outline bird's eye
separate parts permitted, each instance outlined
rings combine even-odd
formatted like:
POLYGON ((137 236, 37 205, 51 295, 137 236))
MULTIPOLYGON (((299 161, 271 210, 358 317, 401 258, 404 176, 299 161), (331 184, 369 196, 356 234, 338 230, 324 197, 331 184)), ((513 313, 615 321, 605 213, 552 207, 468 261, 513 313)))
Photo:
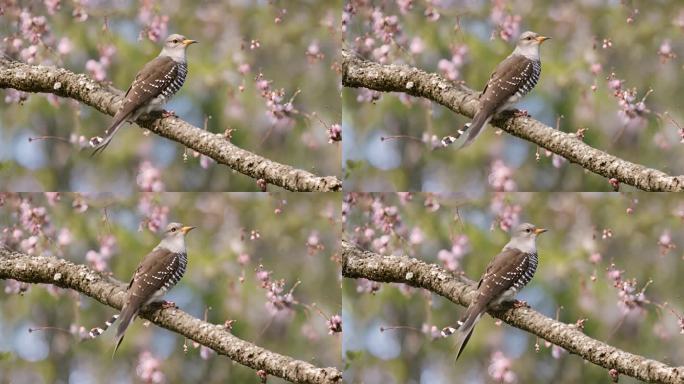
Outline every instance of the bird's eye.
POLYGON ((172 227, 171 230, 173 232, 174 232, 178 229, 176 227, 172 227))
POLYGON ((176 43, 178 43, 178 41, 179 40, 175 39, 171 42, 176 43))
POLYGON ((531 233, 532 231, 532 229, 531 228, 527 228, 526 231, 527 233, 531 233))
POLYGON ((532 38, 533 37, 530 36, 526 37, 526 40, 532 40, 532 38))

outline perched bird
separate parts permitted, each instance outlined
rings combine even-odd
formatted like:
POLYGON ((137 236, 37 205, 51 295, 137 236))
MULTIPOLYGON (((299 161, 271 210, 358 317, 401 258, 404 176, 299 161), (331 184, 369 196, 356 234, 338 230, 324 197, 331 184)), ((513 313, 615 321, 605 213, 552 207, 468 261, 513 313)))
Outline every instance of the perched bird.
POLYGON ((459 139, 466 132, 467 137, 460 147, 464 147, 470 144, 497 113, 508 109, 515 103, 533 89, 539 79, 541 71, 541 65, 539 48, 542 43, 551 38, 543 36, 528 30, 521 35, 513 52, 497 66, 479 97, 480 105, 471 123, 465 125, 463 129, 459 130, 456 137, 447 136, 442 139, 442 145, 447 146, 459 139))
POLYGON ((443 336, 447 336, 458 330, 458 337, 456 341, 458 352, 456 359, 461 355, 473 331, 474 327, 488 309, 500 307, 503 302, 512 300, 518 291, 524 287, 532 278, 537 268, 538 260, 536 245, 536 236, 548 230, 541 228, 536 228, 533 224, 525 223, 516 227, 512 233, 512 238, 498 255, 492 259, 477 286, 477 294, 458 323, 458 329, 447 327, 442 332, 443 336))
MULTIPOLYGON (((186 234, 196 227, 190 226, 184 226, 178 223, 170 223, 166 228, 164 237, 161 241, 150 253, 145 256, 138 266, 128 286, 124 303, 121 313, 113 316, 110 320, 106 322, 104 328, 94 328, 89 332, 92 339, 101 334, 120 317, 120 321, 117 331, 117 340, 113 355, 115 354, 122 341, 127 328, 137 315, 141 308, 163 296, 167 291, 177 284, 184 274, 187 264, 187 254, 185 242, 186 234)), ((176 306, 171 302, 163 302, 162 307, 176 306)))
POLYGON ((125 94, 121 107, 114 117, 113 121, 105 133, 105 137, 96 145, 92 155, 95 155, 106 148, 119 128, 127 121, 134 121, 142 114, 162 110, 164 105, 182 86, 185 80, 187 73, 186 49, 189 45, 198 42, 177 34, 173 34, 167 37, 163 48, 158 56, 143 67, 137 74, 133 82, 125 94))

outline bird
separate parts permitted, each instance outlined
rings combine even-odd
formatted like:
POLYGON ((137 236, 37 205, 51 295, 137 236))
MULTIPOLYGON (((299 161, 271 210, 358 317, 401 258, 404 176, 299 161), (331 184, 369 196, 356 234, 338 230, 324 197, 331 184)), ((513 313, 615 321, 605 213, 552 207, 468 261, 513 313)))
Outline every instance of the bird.
MULTIPOLYGON (((120 319, 117 331, 115 348, 112 356, 114 356, 122 342, 126 329, 135 318, 143 306, 153 302, 161 297, 170 289, 175 286, 184 275, 187 265, 187 253, 185 239, 187 233, 197 227, 184 225, 175 222, 167 225, 163 239, 151 252, 146 255, 137 267, 127 288, 123 307, 120 314, 114 316, 106 322, 103 328, 93 328, 89 333, 90 337, 94 338, 100 335, 118 319, 120 319)), ((173 302, 162 302, 162 308, 175 307, 173 302)))
POLYGON ((162 110, 164 105, 183 85, 188 71, 186 55, 186 47, 197 42, 179 34, 171 34, 167 38, 159 55, 154 59, 148 62, 136 75, 134 80, 126 92, 121 107, 115 115, 112 122, 105 132, 105 137, 95 145, 91 156, 98 154, 106 148, 119 128, 127 121, 134 121, 144 113, 162 110))
POLYGON ((509 108, 533 89, 538 82, 541 72, 540 45, 550 38, 531 31, 526 31, 520 35, 514 51, 495 68, 479 98, 480 103, 479 108, 471 122, 458 131, 456 137, 447 136, 442 139, 442 143, 445 147, 453 143, 461 137, 464 133, 468 133, 466 138, 458 148, 462 148, 470 144, 495 115, 509 108))
MULTIPOLYGON (((518 291, 528 284, 533 277, 538 264, 536 237, 548 229, 538 228, 534 224, 525 223, 516 227, 512 232, 511 240, 504 246, 502 251, 492 259, 478 283, 476 290, 477 294, 466 310, 460 321, 457 322, 457 328, 447 327, 443 329, 442 334, 445 337, 458 331, 458 335, 455 345, 458 350, 456 361, 460 356, 472 334, 475 326, 487 310, 501 308, 503 303, 512 300, 518 291)), ((514 306, 525 306, 525 302, 514 302, 514 306)))

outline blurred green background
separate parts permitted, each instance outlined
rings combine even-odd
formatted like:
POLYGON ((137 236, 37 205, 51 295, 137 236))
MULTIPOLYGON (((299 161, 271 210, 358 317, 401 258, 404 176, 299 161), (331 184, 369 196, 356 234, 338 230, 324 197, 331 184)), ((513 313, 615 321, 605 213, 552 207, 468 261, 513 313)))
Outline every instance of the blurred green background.
MULTIPOLYGON (((163 193, 126 196, 62 194, 57 202, 41 194, 5 194, 0 197, 0 243, 22 251, 40 255, 52 255, 95 267, 93 259, 105 260, 104 271, 127 283, 141 258, 158 243, 160 234, 149 230, 158 218, 198 226, 187 237, 189 261, 185 277, 164 297, 192 315, 219 324, 234 319, 232 334, 267 349, 321 366, 340 366, 340 335, 328 335, 326 319, 341 312, 341 295, 338 265, 333 261, 340 233, 338 194, 163 193), (291 291, 296 302, 289 309, 273 312, 267 306, 267 291, 256 276, 259 270, 268 271, 271 282, 284 279, 283 295, 291 291), (91 259, 92 252, 109 253, 109 257, 91 259), (35 234, 31 230, 42 223, 35 234), (102 251, 103 243, 109 252, 102 251)), ((145 327, 140 319, 131 324, 121 347, 113 360, 114 330, 110 329, 97 339, 80 341, 79 333, 102 325, 117 311, 83 295, 45 285, 32 285, 20 296, 21 285, 2 280, 0 292, 0 383, 114 383, 143 382, 140 371, 144 353, 151 353, 167 383, 207 382, 258 383, 256 371, 231 362, 227 357, 204 352, 182 337, 153 325, 145 327), (28 328, 58 327, 30 333, 28 328)), ((268 382, 284 382, 270 376, 268 382)))
MULTIPOLYGON (((630 352, 677 366, 684 364, 684 300, 680 280, 684 270, 684 201, 675 194, 559 193, 500 193, 471 199, 458 195, 349 194, 346 199, 347 222, 344 236, 366 248, 385 254, 403 254, 446 267, 449 262, 454 273, 463 273, 472 280, 478 280, 486 266, 508 241, 509 235, 500 228, 512 223, 528 221, 551 230, 538 238, 537 244, 540 260, 535 278, 517 295, 534 309, 549 317, 569 324, 586 318, 584 331, 588 336, 630 352), (626 282, 629 290, 619 289, 613 285, 619 282, 621 288, 626 282), (642 297, 638 295, 647 286, 642 297)), ((455 324, 466 309, 436 295, 399 284, 382 284, 374 294, 369 293, 372 286, 368 281, 345 279, 343 283, 343 302, 345 378, 348 382, 383 383, 610 383, 608 371, 552 346, 530 334, 504 324, 498 327, 490 316, 483 317, 458 363, 454 366, 453 338, 443 339, 438 334, 443 327, 455 324), (508 363, 508 379, 495 379, 492 372, 495 359, 501 367, 508 363), (399 327, 382 332, 380 328, 399 327)), ((636 383, 634 379, 621 375, 619 383, 636 383)))
MULTIPOLYGON (((619 157, 676 175, 682 174, 684 160, 681 139, 684 117, 681 110, 682 78, 684 74, 684 4, 680 1, 547 1, 511 0, 506 1, 395 2, 381 1, 355 4, 344 44, 366 58, 390 64, 406 64, 462 82, 480 92, 496 65, 512 52, 518 33, 531 30, 553 38, 541 47, 542 73, 539 84, 516 106, 547 125, 570 133, 586 127, 584 142, 619 157), (631 107, 635 107, 651 89, 644 106, 651 112, 625 121, 619 114, 621 108, 608 79, 612 72, 621 83, 621 91, 635 89, 631 107), (514 31, 514 35, 506 42, 501 37, 501 31, 514 31)), ((343 94, 345 191, 423 191, 438 192, 500 190, 537 191, 613 191, 608 180, 552 156, 533 144, 504 133, 498 136, 490 125, 470 147, 458 151, 453 148, 433 150, 431 144, 463 127, 470 120, 439 105, 401 94, 383 94, 374 104, 368 101, 372 96, 368 90, 344 89, 343 94), (502 174, 514 182, 505 188, 489 178, 502 174), (386 140, 380 138, 398 135, 413 137, 386 140)))
MULTIPOLYGON (((339 77, 334 65, 341 36, 339 14, 342 2, 296 1, 226 1, 123 1, 84 3, 62 1, 59 9, 49 15, 47 2, 34 0, 5 5, 0 20, 0 53, 27 61, 32 47, 36 52, 31 63, 60 66, 77 73, 90 73, 88 62, 118 89, 125 91, 144 64, 158 55, 162 44, 148 39, 148 31, 161 30, 163 34, 180 33, 201 42, 188 49, 189 73, 184 86, 166 106, 181 118, 196 126, 218 133, 231 129, 234 144, 272 160, 321 175, 340 175, 340 149, 338 143, 329 144, 326 128, 341 123, 339 77), (26 34, 22 25, 40 22, 41 17, 46 29, 35 44, 26 34), (260 81, 268 81, 266 92, 282 92, 274 106, 256 85, 260 81), (274 122, 268 112, 280 108, 291 100, 293 110, 274 122), (73 15, 79 11, 88 17, 82 22, 73 15)), ((256 181, 206 159, 201 160, 188 150, 186 161, 182 145, 143 131, 135 125, 125 124, 103 155, 89 159, 91 150, 78 142, 102 134, 113 119, 75 101, 33 94, 19 106, 14 91, 2 90, 0 106, 0 189, 16 191, 110 191, 120 193, 147 189, 135 183, 144 160, 158 170, 165 191, 258 191, 256 181), (33 138, 46 136, 51 139, 28 141, 33 138)))

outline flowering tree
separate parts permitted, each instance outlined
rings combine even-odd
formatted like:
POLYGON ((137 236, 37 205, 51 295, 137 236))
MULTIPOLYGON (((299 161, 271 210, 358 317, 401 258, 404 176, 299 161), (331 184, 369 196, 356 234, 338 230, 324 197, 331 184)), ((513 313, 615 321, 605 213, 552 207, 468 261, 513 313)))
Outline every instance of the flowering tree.
POLYGON ((0 351, 0 376, 11 381, 41 382, 64 381, 76 376, 95 382, 100 377, 138 378, 144 382, 189 381, 201 380, 255 382, 273 375, 294 382, 329 383, 342 381, 339 366, 341 294, 337 266, 332 257, 337 248, 340 230, 339 207, 335 194, 304 195, 258 194, 201 194, 147 193, 119 199, 109 195, 92 195, 51 193, 47 194, 0 194, 0 279, 4 279, 0 303, 0 351), (93 341, 87 331, 100 326, 122 307, 123 291, 141 258, 158 242, 165 224, 172 220, 199 227, 187 237, 188 265, 186 275, 165 297, 178 305, 177 309, 146 310, 131 326, 115 359, 110 358, 114 342, 111 330, 93 341), (219 353, 242 365, 225 364, 219 353), (161 332, 159 326, 173 332, 161 332))
POLYGON ((581 2, 530 2, 498 0, 489 2, 352 1, 347 2, 343 16, 347 42, 343 82, 348 88, 343 96, 348 144, 344 146, 343 160, 348 178, 347 190, 402 191, 457 191, 469 189, 514 190, 612 190, 626 184, 645 190, 681 190, 684 181, 681 170, 681 147, 684 124, 676 99, 677 83, 671 80, 681 75, 681 37, 684 32, 684 8, 675 0, 658 6, 635 10, 628 1, 589 5, 581 2), (440 139, 461 129, 477 109, 477 96, 496 65, 510 53, 515 38, 527 28, 553 38, 541 48, 542 74, 538 86, 517 105, 533 116, 513 118, 508 114, 494 120, 494 126, 467 149, 443 148, 440 139), (646 32, 640 27, 649 23, 657 19, 659 27, 646 32), (594 177, 569 163, 574 163, 602 177, 594 177))
POLYGON ((675 289, 684 267, 681 248, 684 207, 678 196, 498 193, 475 199, 449 195, 413 194, 351 194, 346 195, 342 213, 346 223, 343 245, 343 273, 344 355, 350 380, 369 382, 449 381, 458 376, 468 381, 523 382, 598 382, 624 375, 651 382, 678 383, 684 378, 682 338, 684 334, 684 302, 675 289), (474 280, 478 280, 486 266, 508 240, 507 230, 524 220, 551 230, 538 239, 539 265, 534 278, 517 296, 532 307, 494 311, 481 322, 456 366, 452 340, 441 337, 442 328, 454 325, 465 309, 453 304, 467 305, 472 298, 474 280))
POLYGON ((329 3, 279 5, 275 3, 215 4, 198 6, 191 2, 167 3, 148 0, 115 7, 106 3, 46 1, 6 2, 0 7, 4 22, 0 27, 0 86, 3 90, 0 150, 4 155, 0 178, 13 180, 13 190, 264 190, 269 184, 291 190, 339 190, 339 152, 341 109, 339 102, 337 48, 340 39, 339 4, 329 3), (185 85, 167 106, 179 117, 160 118, 159 114, 137 120, 146 130, 124 127, 104 154, 90 159, 90 138, 103 136, 123 92, 143 65, 158 54, 163 40, 169 33, 181 33, 201 42, 188 50, 189 73, 185 85), (155 174, 154 183, 140 183, 155 174))

